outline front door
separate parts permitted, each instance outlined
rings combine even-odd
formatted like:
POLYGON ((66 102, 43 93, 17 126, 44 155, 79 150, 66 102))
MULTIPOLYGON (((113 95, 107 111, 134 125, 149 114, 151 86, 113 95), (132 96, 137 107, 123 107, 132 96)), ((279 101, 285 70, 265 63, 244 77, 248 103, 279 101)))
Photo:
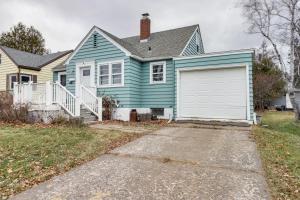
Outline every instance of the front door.
POLYGON ((80 70, 80 84, 86 86, 84 87, 90 88, 91 86, 91 67, 89 66, 87 67, 81 67, 80 70))

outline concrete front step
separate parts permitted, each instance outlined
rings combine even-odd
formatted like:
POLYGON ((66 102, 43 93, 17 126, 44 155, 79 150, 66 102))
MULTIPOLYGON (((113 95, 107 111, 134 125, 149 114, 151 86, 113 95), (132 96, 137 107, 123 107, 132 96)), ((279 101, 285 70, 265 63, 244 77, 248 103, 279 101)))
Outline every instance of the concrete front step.
POLYGON ((84 123, 89 123, 97 121, 97 116, 94 115, 91 111, 87 109, 82 106, 81 105, 80 115, 83 119, 84 123))

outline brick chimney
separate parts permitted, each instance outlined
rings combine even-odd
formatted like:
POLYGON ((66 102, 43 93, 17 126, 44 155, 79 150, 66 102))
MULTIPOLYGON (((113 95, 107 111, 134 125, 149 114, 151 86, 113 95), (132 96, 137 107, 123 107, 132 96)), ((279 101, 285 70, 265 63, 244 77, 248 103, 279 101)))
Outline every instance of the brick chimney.
POLYGON ((149 19, 149 15, 148 13, 144 13, 143 15, 142 13, 142 19, 140 21, 140 40, 141 42, 145 42, 148 41, 151 33, 150 30, 150 26, 151 20, 149 19))

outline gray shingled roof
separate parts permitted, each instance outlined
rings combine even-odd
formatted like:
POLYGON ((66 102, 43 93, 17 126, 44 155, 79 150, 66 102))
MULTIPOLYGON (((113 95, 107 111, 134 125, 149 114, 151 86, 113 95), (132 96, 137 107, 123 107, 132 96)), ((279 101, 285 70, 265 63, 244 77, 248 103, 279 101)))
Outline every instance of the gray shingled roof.
POLYGON ((38 55, 22 51, 7 47, 3 46, 0 46, 0 47, 16 65, 22 67, 26 68, 30 68, 34 69, 39 70, 44 66, 63 56, 68 54, 69 53, 73 51, 71 50, 59 52, 54 53, 45 55, 38 55))
POLYGON ((159 57, 170 57, 179 56, 185 47, 187 43, 198 26, 198 25, 189 26, 175 29, 173 29, 159 32, 151 33, 150 38, 147 42, 140 42, 140 37, 138 36, 123 38, 122 40, 131 46, 139 55, 144 58, 159 57), (151 48, 151 50, 148 49, 151 48))
POLYGON ((198 26, 198 25, 189 26, 175 29, 173 29, 159 32, 151 33, 149 41, 145 42, 140 42, 140 36, 135 36, 121 39, 102 29, 97 27, 109 37, 133 54, 142 58, 165 57, 170 57, 179 56, 185 47, 187 43, 198 26), (149 51, 149 47, 152 49, 149 51))

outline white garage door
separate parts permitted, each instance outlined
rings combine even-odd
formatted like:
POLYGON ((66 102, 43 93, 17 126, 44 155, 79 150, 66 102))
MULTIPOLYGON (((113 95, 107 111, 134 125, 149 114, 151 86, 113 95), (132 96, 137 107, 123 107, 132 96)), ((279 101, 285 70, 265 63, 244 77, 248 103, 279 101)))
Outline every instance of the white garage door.
POLYGON ((224 69, 203 70, 191 71, 184 71, 180 72, 179 95, 179 118, 192 118, 215 119, 223 119, 242 120, 246 119, 247 112, 247 104, 246 73, 245 68, 228 68, 224 69))

